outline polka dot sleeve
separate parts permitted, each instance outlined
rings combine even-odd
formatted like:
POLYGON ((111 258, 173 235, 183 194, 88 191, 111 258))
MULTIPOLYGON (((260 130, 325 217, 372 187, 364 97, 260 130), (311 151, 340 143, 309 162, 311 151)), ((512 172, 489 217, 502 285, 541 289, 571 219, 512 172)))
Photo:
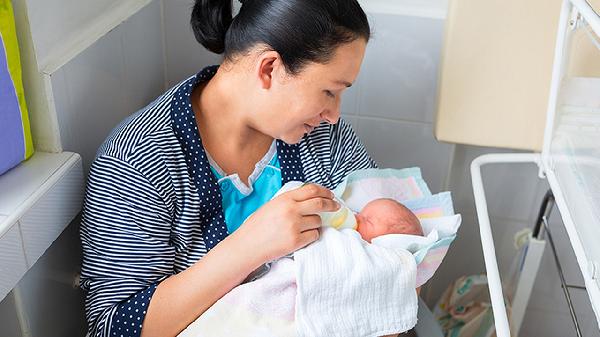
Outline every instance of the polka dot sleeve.
POLYGON ((156 289, 157 284, 154 284, 146 289, 139 292, 118 306, 113 317, 110 331, 110 336, 125 337, 137 337, 141 335, 142 324, 145 316, 152 296, 156 289))

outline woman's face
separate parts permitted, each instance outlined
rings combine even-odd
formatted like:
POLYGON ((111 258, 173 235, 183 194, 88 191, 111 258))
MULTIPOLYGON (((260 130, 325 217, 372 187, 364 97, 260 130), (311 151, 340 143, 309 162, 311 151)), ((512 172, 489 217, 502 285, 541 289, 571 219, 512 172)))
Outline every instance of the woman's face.
POLYGON ((265 92, 261 111, 257 112, 254 125, 257 130, 274 138, 282 140, 290 144, 298 143, 305 134, 309 133, 322 122, 334 124, 339 120, 341 98, 344 91, 352 85, 358 75, 365 51, 366 43, 365 39, 358 39, 350 43, 344 44, 338 47, 332 59, 326 64, 311 63, 307 65, 296 75, 288 74, 282 65, 273 64, 270 86, 265 92))

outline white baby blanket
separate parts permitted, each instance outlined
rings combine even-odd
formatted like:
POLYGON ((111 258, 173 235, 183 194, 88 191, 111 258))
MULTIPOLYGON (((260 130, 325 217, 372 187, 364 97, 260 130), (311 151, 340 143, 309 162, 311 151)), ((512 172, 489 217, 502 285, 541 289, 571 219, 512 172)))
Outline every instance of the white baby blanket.
POLYGON ((373 239, 371 243, 384 247, 404 248, 413 254, 417 265, 417 269, 416 286, 419 287, 426 283, 434 274, 437 269, 441 264, 448 250, 450 245, 454 239, 461 223, 461 215, 457 214, 450 216, 420 220, 424 236, 418 236, 403 234, 392 234, 380 236, 373 239))
POLYGON ((238 286, 218 301, 177 336, 182 337, 222 337, 226 336, 245 337, 289 337, 296 336, 295 313, 296 289, 295 269, 294 262, 291 258, 283 258, 274 262, 269 273, 255 281, 238 286))
POLYGON ((417 298, 415 288, 416 266, 414 256, 404 249, 394 247, 393 243, 387 241, 387 248, 363 241, 356 231, 348 229, 340 231, 330 228, 323 228, 320 240, 294 253, 298 291, 296 302, 296 312, 297 336, 302 337, 327 336, 360 337, 380 336, 407 331, 417 323, 417 298))
POLYGON ((362 337, 379 336, 407 331, 417 323, 417 300, 415 288, 415 260, 411 253, 401 248, 394 247, 393 239, 386 241, 385 247, 366 243, 355 230, 338 230, 326 228, 319 241, 295 253, 295 261, 289 258, 283 258, 274 262, 269 273, 255 281, 238 286, 218 301, 178 336, 181 337, 209 337, 232 336, 260 337, 327 336, 362 337))
POLYGON ((238 336, 379 336, 408 330, 416 324, 417 304, 415 288, 428 280, 439 266, 456 234, 461 222, 460 214, 455 216, 449 192, 431 195, 418 168, 398 170, 361 170, 350 175, 334 192, 354 211, 358 211, 370 200, 386 197, 402 202, 420 218, 425 237, 396 234, 382 236, 374 239, 370 245, 361 239, 356 231, 346 230, 323 229, 321 240, 295 253, 296 263, 288 257, 274 262, 271 271, 258 280, 239 286, 227 294, 179 335, 185 337, 238 336))

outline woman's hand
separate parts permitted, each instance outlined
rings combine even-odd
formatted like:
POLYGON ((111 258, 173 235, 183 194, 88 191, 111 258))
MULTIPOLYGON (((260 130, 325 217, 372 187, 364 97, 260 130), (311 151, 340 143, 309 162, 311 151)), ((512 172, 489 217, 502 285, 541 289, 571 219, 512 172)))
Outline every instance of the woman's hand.
POLYGON ((311 243, 318 239, 322 220, 317 213, 336 211, 340 206, 334 199, 334 194, 327 188, 314 184, 309 184, 279 195, 260 208, 244 222, 242 226, 233 234, 245 242, 246 247, 250 240, 252 249, 249 253, 254 255, 260 264, 273 260, 290 253, 311 243))
POLYGON ((340 205, 333 200, 333 193, 325 188, 312 183, 279 195, 264 205, 245 221, 241 227, 218 244, 201 259, 189 268, 177 274, 172 275, 159 284, 152 298, 143 325, 142 336, 170 336, 180 332, 225 294, 238 285, 254 270, 263 264, 292 252, 318 239, 321 220, 317 213, 338 210, 340 205))

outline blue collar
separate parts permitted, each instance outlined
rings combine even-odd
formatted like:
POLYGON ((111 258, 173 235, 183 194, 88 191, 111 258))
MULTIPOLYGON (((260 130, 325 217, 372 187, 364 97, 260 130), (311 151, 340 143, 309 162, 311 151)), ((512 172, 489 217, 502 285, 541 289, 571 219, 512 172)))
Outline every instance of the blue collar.
MULTIPOLYGON (((189 173, 192 177, 200 197, 202 235, 208 251, 229 235, 226 227, 222 204, 222 198, 218 184, 217 179, 210 169, 210 165, 199 134, 195 117, 192 107, 190 96, 194 88, 200 84, 211 79, 217 72, 219 66, 210 66, 205 68, 196 75, 183 82, 175 92, 171 104, 171 116, 174 132, 183 150, 189 173)), ((277 139, 277 154, 281 167, 282 185, 290 181, 305 181, 298 144, 289 144, 277 139)))

